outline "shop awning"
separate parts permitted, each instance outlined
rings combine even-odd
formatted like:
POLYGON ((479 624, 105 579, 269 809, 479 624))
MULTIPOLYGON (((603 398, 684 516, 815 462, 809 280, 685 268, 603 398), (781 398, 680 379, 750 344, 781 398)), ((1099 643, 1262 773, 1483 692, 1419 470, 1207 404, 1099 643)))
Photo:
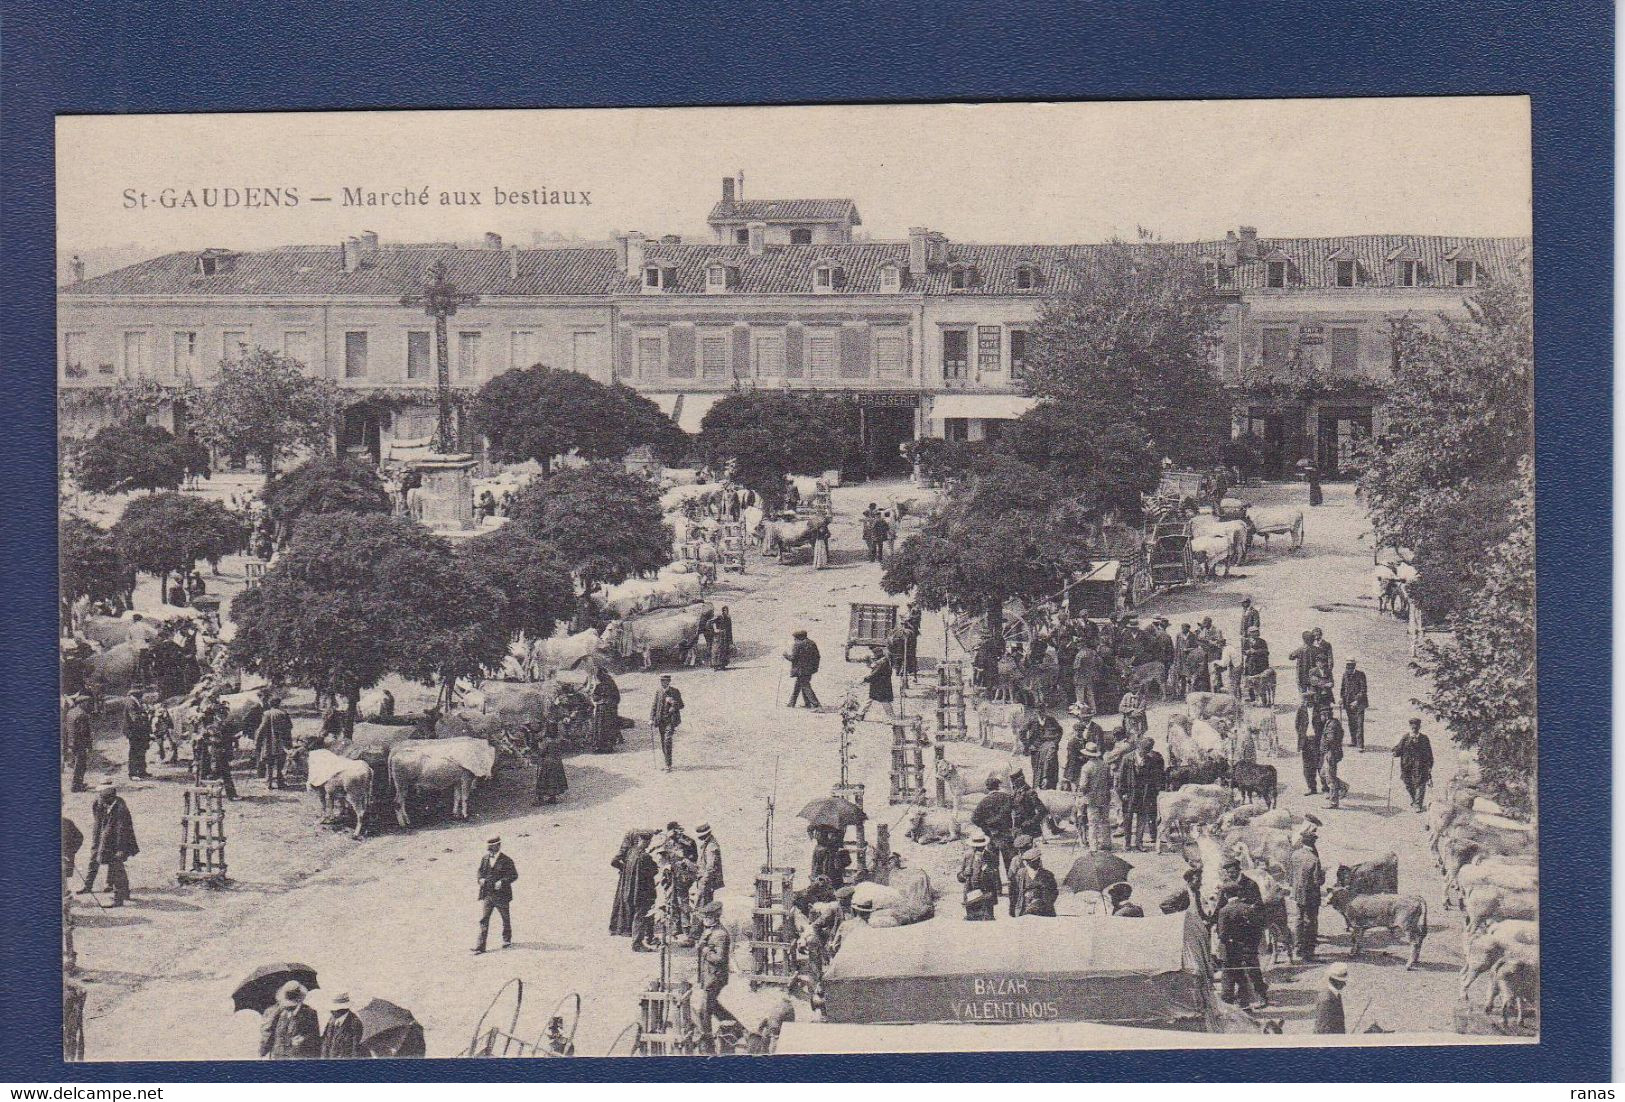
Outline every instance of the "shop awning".
POLYGON ((952 418, 1017 419, 1038 403, 1036 399, 1023 395, 955 393, 936 396, 932 399, 930 417, 934 420, 943 420, 952 418))

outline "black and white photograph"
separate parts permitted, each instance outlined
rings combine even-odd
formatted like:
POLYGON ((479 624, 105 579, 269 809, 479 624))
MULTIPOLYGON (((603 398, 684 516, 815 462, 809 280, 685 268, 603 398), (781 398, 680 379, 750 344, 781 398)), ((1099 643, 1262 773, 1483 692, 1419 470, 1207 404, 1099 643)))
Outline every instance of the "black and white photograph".
POLYGON ((1536 701, 1533 244, 1530 99, 1476 97, 68 116, 56 119, 63 1057, 81 1061, 539 1058, 1533 1044, 1541 1033, 1536 701))

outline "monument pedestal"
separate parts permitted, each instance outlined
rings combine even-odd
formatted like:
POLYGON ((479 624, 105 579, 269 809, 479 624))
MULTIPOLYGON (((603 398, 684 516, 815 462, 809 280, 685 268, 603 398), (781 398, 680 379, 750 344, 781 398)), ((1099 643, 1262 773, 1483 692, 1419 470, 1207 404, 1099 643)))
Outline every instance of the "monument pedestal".
POLYGON ((413 461, 412 466, 421 476, 421 523, 433 529, 444 531, 468 531, 474 528, 474 507, 473 474, 476 462, 472 456, 465 454, 434 454, 413 461))

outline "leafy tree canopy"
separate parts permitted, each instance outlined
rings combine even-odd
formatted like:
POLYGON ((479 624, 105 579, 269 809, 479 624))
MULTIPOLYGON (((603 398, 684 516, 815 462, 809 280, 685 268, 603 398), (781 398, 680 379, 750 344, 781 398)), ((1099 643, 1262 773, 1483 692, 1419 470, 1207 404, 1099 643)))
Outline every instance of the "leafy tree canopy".
POLYGON ((188 454, 183 445, 166 429, 140 421, 127 421, 104 427, 74 449, 75 479, 84 490, 94 493, 118 493, 136 490, 173 490, 181 484, 187 474, 188 454))
POLYGON ((199 439, 222 451, 239 452, 245 449, 259 458, 268 481, 282 460, 301 450, 315 456, 330 451, 337 418, 344 404, 336 382, 307 375, 301 362, 266 349, 254 349, 239 359, 222 362, 217 382, 199 395, 191 411, 199 439))
POLYGON ((127 562, 137 570, 164 579, 168 574, 191 569, 199 559, 214 561, 238 551, 245 537, 240 521, 218 501, 176 492, 163 492, 131 500, 110 531, 127 562))
POLYGON ((650 443, 661 456, 678 453, 685 438, 657 406, 623 386, 606 386, 577 371, 553 369, 540 365, 506 371, 485 383, 473 397, 469 410, 475 426, 490 440, 493 457, 500 462, 522 462, 535 459, 547 473, 554 457, 574 452, 590 460, 619 460, 633 447, 650 443))
POLYGON ((700 450, 711 466, 730 469, 735 480, 761 495, 770 506, 779 503, 786 474, 814 475, 843 464, 857 451, 856 407, 852 403, 816 394, 763 390, 739 390, 721 399, 708 410, 701 423, 700 450))
POLYGON ((511 509, 509 526, 553 547, 565 566, 590 585, 618 582, 631 575, 655 570, 671 560, 673 534, 662 518, 657 490, 645 480, 606 463, 561 471, 545 479, 535 479, 516 494, 511 509))
POLYGON ((271 480, 261 497, 272 520, 289 531, 302 517, 337 512, 389 514, 393 507, 390 498, 375 470, 366 464, 351 460, 323 456, 314 458, 271 480))
POLYGON ((1044 400, 1017 420, 1000 440, 998 447, 1031 466, 1048 472, 1076 491, 1085 509, 1098 513, 1114 511, 1135 516, 1141 507, 1141 495, 1155 490, 1161 475, 1160 454, 1138 424, 1122 419, 1095 421, 1093 411, 1061 401, 1044 400))
POLYGON ((125 580, 128 568, 116 539, 112 533, 81 517, 67 514, 59 522, 59 561, 62 597, 70 603, 84 596, 94 600, 121 600, 125 592, 125 580))
POLYGON ((568 566, 553 546, 537 539, 524 528, 511 523, 495 531, 467 540, 460 549, 460 556, 472 579, 499 595, 495 628, 504 639, 521 632, 531 638, 544 638, 552 634, 555 620, 569 619, 575 608, 575 595, 568 566))

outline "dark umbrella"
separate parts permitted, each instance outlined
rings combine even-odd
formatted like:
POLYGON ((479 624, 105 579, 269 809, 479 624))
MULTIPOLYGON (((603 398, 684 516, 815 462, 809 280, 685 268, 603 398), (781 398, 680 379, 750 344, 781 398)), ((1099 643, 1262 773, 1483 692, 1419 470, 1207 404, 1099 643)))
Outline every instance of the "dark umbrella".
POLYGON ((1064 878, 1064 887, 1071 892, 1091 891, 1103 893, 1108 886, 1126 880, 1133 866, 1113 853, 1085 853, 1076 859, 1064 878))
POLYGON ((813 826, 826 827, 842 830, 859 824, 865 821, 866 815, 861 809, 851 802, 837 796, 829 796, 809 803, 799 814, 813 826))
POLYGON ((382 1058, 407 1057, 423 1057, 426 1052, 423 1028, 410 1011, 382 999, 374 998, 356 1012, 362 1026, 360 1049, 368 1056, 382 1058))
POLYGON ((318 988, 317 973, 311 966, 300 963, 281 962, 263 965, 252 972, 234 989, 232 997, 235 1011, 249 1009, 262 1013, 275 1002, 278 991, 289 981, 297 981, 308 990, 318 988))

